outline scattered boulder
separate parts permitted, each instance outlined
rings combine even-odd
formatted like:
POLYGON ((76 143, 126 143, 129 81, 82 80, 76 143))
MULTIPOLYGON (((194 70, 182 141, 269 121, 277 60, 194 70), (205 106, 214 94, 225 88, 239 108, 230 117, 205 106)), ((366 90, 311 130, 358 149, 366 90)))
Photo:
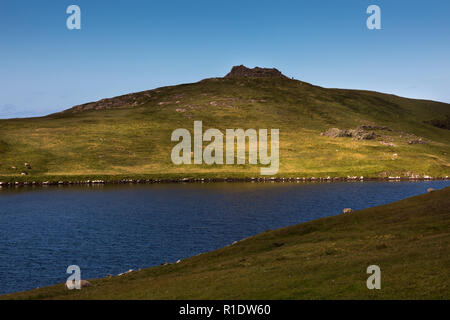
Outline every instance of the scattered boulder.
MULTIPOLYGON (((80 286, 81 288, 86 287, 90 287, 91 285, 91 283, 89 281, 85 280, 80 280, 80 286)), ((72 283, 71 288, 75 288, 76 280, 72 280, 72 283)), ((65 287, 68 289, 70 289, 68 285, 69 281, 68 280, 65 284, 65 287)))
POLYGON ((28 173, 26 172, 22 172, 21 175, 24 176, 28 175, 28 173))
POLYGON ((81 287, 90 287, 91 285, 91 283, 87 280, 81 280, 81 287))
POLYGON ((429 193, 433 192, 434 191, 436 190, 433 188, 428 188, 427 191, 429 193))
POLYGON ((417 138, 419 139, 413 139, 408 141, 408 144, 427 144, 427 142, 426 142, 421 138, 417 138))
POLYGON ((350 208, 344 208, 343 211, 344 215, 346 213, 350 213, 354 211, 350 208))
POLYGON ((386 126, 367 125, 366 125, 361 125, 357 127, 357 129, 364 130, 381 130, 392 131, 392 129, 386 126))
POLYGON ((380 144, 392 147, 396 147, 397 146, 393 143, 392 142, 380 141, 380 144))

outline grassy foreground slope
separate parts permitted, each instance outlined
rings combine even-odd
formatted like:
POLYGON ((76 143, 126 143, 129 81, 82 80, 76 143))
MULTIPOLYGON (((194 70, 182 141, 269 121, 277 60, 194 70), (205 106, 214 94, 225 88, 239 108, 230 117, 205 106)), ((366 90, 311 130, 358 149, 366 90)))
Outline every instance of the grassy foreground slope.
POLYGON ((339 177, 362 175, 367 177, 424 175, 437 176, 450 175, 450 130, 436 127, 425 121, 444 119, 450 112, 450 104, 409 99, 381 93, 354 90, 328 89, 285 78, 213 78, 190 84, 180 85, 141 92, 75 107, 60 113, 38 118, 0 120, 0 181, 67 179, 162 176, 191 177, 251 177, 259 175, 259 165, 222 166, 192 165, 175 166, 171 161, 170 154, 175 143, 170 140, 172 130, 184 127, 192 132, 194 120, 203 120, 203 129, 218 128, 224 133, 227 128, 280 129, 280 169, 277 176, 296 177, 339 177), (360 125, 388 126, 393 130, 376 130, 377 139, 356 141, 350 138, 333 138, 319 135, 329 128, 351 129, 360 125), (408 142, 421 137, 427 144, 408 144, 408 142), (31 163, 31 169, 25 168, 24 163, 31 163), (21 177, 21 172, 26 172, 29 176, 21 177))
POLYGON ((20 293, 1 296, 2 299, 450 299, 450 187, 442 190, 410 198, 390 204, 313 221, 273 231, 268 231, 218 250, 193 257, 176 264, 155 267, 111 278, 93 280, 91 287, 70 291, 65 289, 63 284, 20 293), (368 290, 366 286, 366 267, 374 264, 381 268, 381 290, 368 290))

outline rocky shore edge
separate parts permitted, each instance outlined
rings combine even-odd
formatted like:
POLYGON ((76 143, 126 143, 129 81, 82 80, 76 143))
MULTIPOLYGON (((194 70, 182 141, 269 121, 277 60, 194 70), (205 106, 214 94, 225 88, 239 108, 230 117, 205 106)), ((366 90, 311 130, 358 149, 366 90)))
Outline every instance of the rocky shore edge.
POLYGON ((151 179, 130 179, 108 180, 93 180, 71 181, 29 181, 1 182, 0 180, 0 188, 24 186, 42 186, 65 185, 92 185, 115 184, 144 184, 167 183, 202 183, 225 182, 343 182, 366 181, 420 181, 443 180, 450 180, 450 176, 440 177, 425 176, 413 176, 409 177, 399 176, 377 177, 352 176, 342 177, 262 177, 240 178, 173 178, 151 179))

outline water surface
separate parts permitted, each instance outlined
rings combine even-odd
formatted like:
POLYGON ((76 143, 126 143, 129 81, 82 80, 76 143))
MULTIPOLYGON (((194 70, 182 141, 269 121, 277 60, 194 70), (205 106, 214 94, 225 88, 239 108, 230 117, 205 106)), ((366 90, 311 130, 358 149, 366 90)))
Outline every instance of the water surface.
POLYGON ((426 192, 429 187, 439 189, 450 185, 450 181, 421 181, 417 182, 345 182, 323 183, 223 183, 101 186, 77 186, 0 189, 0 294, 19 291, 65 282, 67 265, 80 265, 83 278, 94 278, 161 264, 166 261, 171 262, 222 247, 233 242, 264 231, 341 213, 344 207, 360 209, 391 202, 426 192))

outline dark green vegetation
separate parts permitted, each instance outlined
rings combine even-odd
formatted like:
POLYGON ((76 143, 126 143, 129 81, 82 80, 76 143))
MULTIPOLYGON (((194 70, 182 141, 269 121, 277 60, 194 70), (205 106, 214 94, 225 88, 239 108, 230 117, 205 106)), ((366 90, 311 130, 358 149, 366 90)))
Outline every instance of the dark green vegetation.
POLYGON ((450 115, 448 115, 444 118, 440 119, 435 119, 427 121, 424 122, 427 123, 431 124, 436 127, 444 129, 450 130, 450 115))
POLYGON ((116 277, 92 280, 92 287, 69 291, 61 284, 25 292, 1 296, 2 299, 450 299, 450 187, 390 204, 313 221, 273 231, 268 231, 218 250, 193 257, 176 264, 155 267, 116 277), (366 286, 366 267, 374 264, 381 268, 381 290, 368 290, 366 286))
POLYGON ((170 153, 175 143, 170 141, 171 132, 177 128, 188 128, 192 133, 194 120, 203 120, 203 129, 216 128, 224 132, 228 128, 280 128, 280 169, 277 176, 292 177, 330 177, 363 176, 368 177, 429 175, 434 177, 450 175, 450 131, 423 122, 434 119, 444 119, 450 112, 450 104, 429 101, 408 99, 381 93, 354 90, 326 89, 303 82, 280 77, 267 78, 212 78, 195 83, 162 88, 123 96, 75 107, 64 112, 38 118, 0 120, 0 181, 28 181, 98 179, 109 180, 121 178, 170 177, 251 177, 259 175, 259 166, 251 165, 229 166, 186 165, 178 166, 171 163, 170 153), (372 140, 356 140, 348 137, 336 138, 319 135, 330 128, 353 129, 361 125, 386 126, 393 130, 371 129, 377 136, 372 140), (31 169, 24 167, 29 162, 31 169))

